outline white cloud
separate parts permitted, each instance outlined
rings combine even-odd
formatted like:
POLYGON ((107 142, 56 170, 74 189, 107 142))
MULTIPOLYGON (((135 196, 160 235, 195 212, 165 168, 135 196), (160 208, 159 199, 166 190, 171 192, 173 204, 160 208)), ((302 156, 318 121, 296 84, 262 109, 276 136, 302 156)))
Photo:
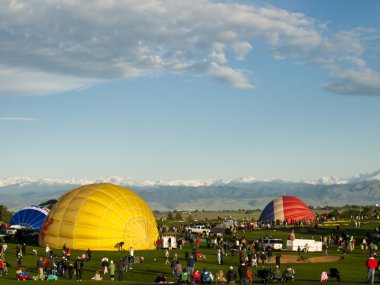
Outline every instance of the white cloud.
POLYGON ((212 62, 208 67, 208 74, 209 74, 214 78, 220 81, 225 82, 232 86, 232 87, 245 89, 248 88, 253 88, 253 85, 243 76, 243 72, 240 70, 234 69, 224 66, 222 66, 216 63, 212 62))
POLYGON ((38 121, 38 119, 27 117, 0 117, 0 121, 38 121))
POLYGON ((252 45, 248 42, 236 42, 234 43, 233 43, 232 47, 236 55, 237 60, 243 61, 244 60, 246 55, 252 50, 252 45))
POLYGON ((9 94, 47 94, 67 91, 95 84, 99 81, 159 74, 165 72, 185 72, 209 76, 236 88, 252 88, 247 72, 234 67, 232 59, 244 61, 256 42, 263 41, 268 44, 276 58, 298 57, 303 61, 320 65, 330 71, 337 65, 343 66, 345 70, 352 69, 352 64, 361 69, 366 68, 366 60, 361 57, 364 47, 357 31, 336 33, 331 39, 323 35, 325 29, 324 25, 302 14, 271 7, 258 7, 252 4, 242 4, 204 0, 183 1, 177 0, 106 1, 96 0, 86 2, 73 0, 4 0, 0 12, 0 56, 0 71, 10 74, 4 79, 0 79, 0 95, 9 94))
POLYGON ((94 80, 66 75, 52 74, 44 72, 19 68, 13 68, 2 65, 0 65, 0 95, 46 95, 63 92, 69 90, 81 89, 91 85, 96 84, 94 80))
POLYGON ((335 80, 321 86, 326 90, 335 93, 346 95, 369 95, 380 96, 380 74, 373 71, 369 69, 368 69, 358 71, 354 70, 348 70, 338 76, 340 77, 335 80))

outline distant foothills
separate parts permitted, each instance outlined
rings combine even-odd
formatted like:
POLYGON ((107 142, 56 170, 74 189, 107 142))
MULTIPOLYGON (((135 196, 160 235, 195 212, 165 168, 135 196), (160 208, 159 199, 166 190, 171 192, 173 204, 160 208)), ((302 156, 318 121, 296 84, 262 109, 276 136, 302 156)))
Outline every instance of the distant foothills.
POLYGON ((110 177, 93 180, 71 179, 72 180, 52 179, 35 180, 28 178, 21 178, 9 177, 0 179, 0 197, 1 203, 11 210, 15 211, 27 206, 41 203, 50 199, 57 199, 65 192, 85 184, 100 183, 111 183, 129 188, 139 195, 148 203, 152 210, 164 211, 173 210, 212 210, 263 209, 267 203, 276 197, 284 195, 297 196, 311 206, 316 207, 354 205, 373 205, 380 204, 380 170, 367 174, 361 174, 348 179, 340 179, 332 177, 326 177, 313 181, 300 181, 296 182, 277 179, 271 180, 259 180, 252 177, 247 177, 230 180, 195 180, 187 181, 179 180, 167 182, 161 181, 154 182, 150 181, 140 182, 128 178, 110 177))

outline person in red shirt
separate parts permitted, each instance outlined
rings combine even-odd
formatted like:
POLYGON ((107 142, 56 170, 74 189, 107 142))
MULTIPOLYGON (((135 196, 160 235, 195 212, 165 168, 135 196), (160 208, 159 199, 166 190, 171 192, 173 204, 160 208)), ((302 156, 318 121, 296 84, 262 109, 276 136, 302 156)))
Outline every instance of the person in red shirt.
POLYGON ((377 262, 375 258, 374 258, 372 254, 371 257, 367 259, 366 264, 367 269, 368 267, 367 281, 371 283, 372 284, 374 284, 374 279, 375 271, 377 267, 377 262))
POLYGON ((200 240, 198 236, 196 239, 196 245, 198 249, 200 245, 200 240))
POLYGON ((5 275, 5 266, 4 262, 0 257, 0 275, 5 275))

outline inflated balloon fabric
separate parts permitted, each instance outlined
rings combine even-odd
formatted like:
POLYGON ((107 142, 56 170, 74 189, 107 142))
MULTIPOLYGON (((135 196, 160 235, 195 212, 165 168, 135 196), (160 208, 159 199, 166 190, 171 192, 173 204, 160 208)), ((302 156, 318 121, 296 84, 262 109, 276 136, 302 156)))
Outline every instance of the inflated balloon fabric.
POLYGON ((70 191, 61 196, 48 215, 40 232, 39 238, 39 242, 41 246, 49 245, 50 248, 62 248, 64 244, 71 249, 116 250, 119 243, 124 241, 124 248, 128 249, 132 247, 137 250, 148 249, 155 249, 154 244, 158 237, 158 232, 155 219, 149 207, 142 198, 129 189, 111 184, 91 184, 70 191))
POLYGON ((296 197, 290 196, 282 196, 275 199, 268 204, 264 209, 259 217, 259 221, 278 221, 276 220, 282 221, 287 220, 289 224, 292 220, 297 222, 301 220, 305 220, 308 222, 315 219, 315 215, 313 213, 309 208, 303 201, 296 197))
POLYGON ((45 219, 49 212, 49 209, 43 207, 32 205, 33 206, 26 207, 15 213, 12 218, 10 222, 11 225, 19 225, 34 229, 40 229, 45 219))

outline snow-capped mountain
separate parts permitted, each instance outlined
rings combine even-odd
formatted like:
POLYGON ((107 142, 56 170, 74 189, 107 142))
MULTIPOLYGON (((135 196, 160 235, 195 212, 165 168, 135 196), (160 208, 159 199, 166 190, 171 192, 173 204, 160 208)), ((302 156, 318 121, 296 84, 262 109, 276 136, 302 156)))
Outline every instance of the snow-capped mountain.
POLYGON ((348 179, 344 179, 328 176, 323 177, 316 180, 302 181, 288 181, 280 179, 264 179, 260 180, 251 176, 235 178, 236 179, 207 179, 185 180, 178 180, 166 181, 162 180, 154 181, 139 181, 128 177, 124 178, 116 176, 111 176, 94 179, 43 179, 37 180, 27 177, 6 177, 0 180, 0 188, 9 185, 16 185, 23 186, 32 184, 49 185, 83 185, 95 183, 111 183, 119 185, 125 185, 139 187, 176 186, 191 187, 214 186, 230 185, 249 184, 260 182, 294 183, 298 183, 298 182, 315 185, 330 185, 351 184, 366 181, 380 180, 380 168, 379 170, 369 173, 360 174, 348 179))
POLYGON ((2 179, 0 179, 0 187, 16 184, 22 185, 25 184, 29 184, 34 182, 34 180, 30 178, 24 177, 19 178, 17 177, 6 177, 2 179))
POLYGON ((250 209, 262 208, 275 197, 286 195, 298 196, 308 204, 316 206, 331 205, 369 205, 375 203, 380 203, 380 170, 367 174, 361 174, 348 179, 341 179, 333 177, 325 177, 309 182, 304 181, 294 182, 276 179, 270 180, 260 180, 253 177, 244 177, 228 180, 217 179, 158 181, 145 181, 141 182, 130 178, 124 178, 112 176, 95 179, 44 179, 36 180, 26 177, 7 177, 0 180, 0 204, 6 205, 10 210, 16 211, 23 207, 44 202, 50 199, 57 199, 63 194, 70 190, 86 184, 99 183, 111 183, 128 187, 138 194, 150 205, 153 210, 177 210, 193 208, 200 209, 218 210, 239 208, 250 209))
POLYGON ((354 183, 366 181, 379 180, 380 180, 380 169, 371 173, 365 173, 357 175, 353 177, 348 180, 348 183, 354 183))
POLYGON ((334 177, 330 176, 326 176, 319 179, 311 181, 305 181, 305 183, 316 185, 334 185, 341 184, 345 184, 349 181, 346 179, 341 179, 334 177))

